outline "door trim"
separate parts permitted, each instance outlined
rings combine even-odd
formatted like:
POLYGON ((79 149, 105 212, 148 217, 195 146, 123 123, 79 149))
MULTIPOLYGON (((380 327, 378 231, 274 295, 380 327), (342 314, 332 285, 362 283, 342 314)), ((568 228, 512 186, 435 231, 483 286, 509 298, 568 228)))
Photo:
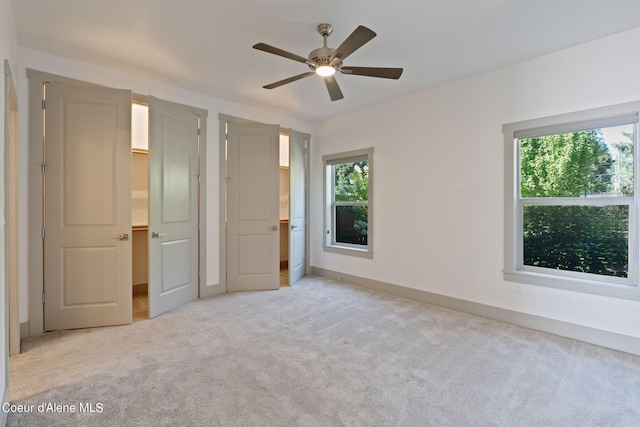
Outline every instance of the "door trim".
MULTIPOLYGON (((2 137, 4 157, 4 166, 2 179, 4 192, 3 208, 6 213, 6 219, 3 225, 4 263, 4 273, 3 282, 0 286, 0 306, 2 310, 0 326, 3 330, 2 336, 4 343, 2 354, 2 371, 3 380, 0 384, 0 405, 9 402, 10 382, 9 356, 19 353, 20 336, 19 331, 18 301, 16 292, 19 288, 18 279, 18 265, 17 210, 16 199, 18 195, 17 188, 17 124, 18 106, 15 87, 9 62, 6 58, 3 65, 4 69, 2 84, 4 89, 2 101, 4 107, 2 120, 4 124, 2 137)), ((8 414, 0 413, 0 425, 6 425, 8 414)))
MULTIPOLYGON (((43 179, 40 166, 43 157, 42 134, 43 136, 42 108, 43 90, 44 82, 89 86, 104 86, 27 68, 26 72, 29 83, 29 91, 28 114, 29 119, 28 140, 28 174, 29 178, 28 195, 29 199, 28 222, 28 280, 29 336, 41 334, 44 330, 44 313, 42 301, 43 287, 43 241, 41 235, 44 217, 43 202, 43 179)), ((205 278, 207 277, 206 246, 207 242, 206 223, 207 214, 206 205, 206 136, 207 110, 183 105, 188 109, 201 116, 200 173, 200 187, 199 196, 200 204, 199 211, 200 215, 199 248, 200 277, 199 296, 203 297, 219 293, 216 286, 207 286, 205 278)), ((148 97, 133 93, 133 101, 144 102, 148 97)))
POLYGON ((7 308, 9 355, 20 354, 19 294, 19 267, 18 204, 18 105, 15 86, 8 60, 4 60, 4 86, 5 94, 4 129, 5 133, 4 138, 4 174, 5 198, 4 203, 6 220, 4 225, 5 229, 5 284, 6 288, 5 293, 7 308))
MULTIPOLYGON (((219 203, 220 207, 219 212, 219 267, 220 273, 219 282, 222 292, 227 292, 227 282, 226 278, 227 268, 227 261, 226 257, 227 241, 226 216, 227 209, 226 194, 226 122, 247 123, 259 123, 259 122, 221 113, 219 113, 219 203)), ((309 221, 310 215, 310 167, 311 135, 301 132, 306 137, 308 142, 305 153, 305 220, 306 224, 305 233, 305 275, 311 274, 310 259, 309 221)), ((279 133, 289 135, 289 128, 281 128, 279 133)))

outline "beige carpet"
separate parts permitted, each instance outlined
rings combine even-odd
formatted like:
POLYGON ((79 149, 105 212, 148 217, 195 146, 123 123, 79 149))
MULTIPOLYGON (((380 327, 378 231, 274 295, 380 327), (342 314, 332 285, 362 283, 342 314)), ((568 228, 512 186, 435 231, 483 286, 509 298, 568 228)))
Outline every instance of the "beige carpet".
POLYGON ((263 426, 636 426, 640 424, 640 358, 635 356, 345 284, 309 276, 296 285, 275 291, 235 293, 193 302, 157 318, 126 326, 50 333, 23 341, 23 354, 11 358, 11 403, 34 406, 34 413, 9 413, 8 426, 263 426), (68 412, 37 412, 56 403, 68 412))

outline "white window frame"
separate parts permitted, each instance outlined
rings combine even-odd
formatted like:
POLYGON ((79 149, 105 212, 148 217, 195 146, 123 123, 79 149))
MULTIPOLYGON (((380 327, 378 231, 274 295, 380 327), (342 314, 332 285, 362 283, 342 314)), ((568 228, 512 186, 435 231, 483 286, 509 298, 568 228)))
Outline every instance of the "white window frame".
POLYGON ((638 213, 640 188, 638 184, 639 159, 638 154, 638 120, 640 113, 640 101, 543 118, 507 124, 503 126, 504 141, 505 199, 504 265, 503 276, 505 281, 543 286, 604 296, 635 300, 640 300, 638 246, 639 242, 638 229, 638 213), (546 198, 520 198, 520 173, 519 140, 524 139, 615 126, 625 124, 635 124, 634 157, 634 195, 630 197, 546 198), (524 206, 553 206, 556 205, 602 206, 613 205, 629 205, 629 269, 627 278, 603 276, 594 274, 560 270, 524 265, 523 252, 523 216, 524 206))
POLYGON ((373 258, 373 157, 374 148, 367 148, 352 151, 328 155, 323 156, 324 194, 324 224, 325 236, 323 240, 323 247, 324 251, 357 256, 368 258, 373 258), (351 162, 363 161, 367 160, 368 170, 368 202, 342 201, 335 201, 335 191, 332 173, 333 166, 337 164, 351 162), (335 206, 368 206, 368 220, 367 245, 360 245, 336 242, 335 237, 335 206))

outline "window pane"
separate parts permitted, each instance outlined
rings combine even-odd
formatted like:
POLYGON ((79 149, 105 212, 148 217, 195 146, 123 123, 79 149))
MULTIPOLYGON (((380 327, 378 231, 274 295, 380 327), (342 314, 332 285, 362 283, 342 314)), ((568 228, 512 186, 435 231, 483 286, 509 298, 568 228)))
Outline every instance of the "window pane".
POLYGON ((341 163, 333 165, 334 177, 335 201, 368 201, 368 163, 365 159, 364 161, 341 163))
POLYGON ((619 277, 627 277, 628 269, 628 231, 629 209, 628 205, 616 205, 614 206, 525 206, 523 221, 523 248, 525 265, 619 277))
POLYGON ((368 206, 335 206, 336 229, 335 236, 336 243, 345 243, 362 245, 367 246, 368 224, 368 206))
POLYGON ((628 196, 633 196, 633 160, 634 125, 625 125, 564 134, 560 134, 519 140, 521 198, 548 197, 628 196))

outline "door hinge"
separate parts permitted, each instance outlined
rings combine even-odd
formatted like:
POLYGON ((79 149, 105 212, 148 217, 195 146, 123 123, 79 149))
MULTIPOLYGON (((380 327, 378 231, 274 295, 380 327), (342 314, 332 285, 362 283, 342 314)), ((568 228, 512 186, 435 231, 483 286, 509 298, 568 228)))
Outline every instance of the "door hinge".
POLYGON ((41 231, 41 237, 44 241, 45 237, 45 228, 42 228, 41 231))
POLYGON ((42 103, 42 109, 45 110, 45 106, 46 102, 43 98, 42 103))
POLYGON ((201 129, 198 129, 197 131, 197 135, 200 136, 201 136, 201 129))
POLYGON ((46 169, 48 165, 48 163, 42 163, 40 164, 41 168, 41 173, 42 175, 46 174, 46 169))
POLYGON ((201 228, 201 225, 199 221, 198 223, 198 230, 202 229, 201 228))
POLYGON ((46 303, 45 302, 45 294, 43 291, 42 296, 42 304, 46 303))

